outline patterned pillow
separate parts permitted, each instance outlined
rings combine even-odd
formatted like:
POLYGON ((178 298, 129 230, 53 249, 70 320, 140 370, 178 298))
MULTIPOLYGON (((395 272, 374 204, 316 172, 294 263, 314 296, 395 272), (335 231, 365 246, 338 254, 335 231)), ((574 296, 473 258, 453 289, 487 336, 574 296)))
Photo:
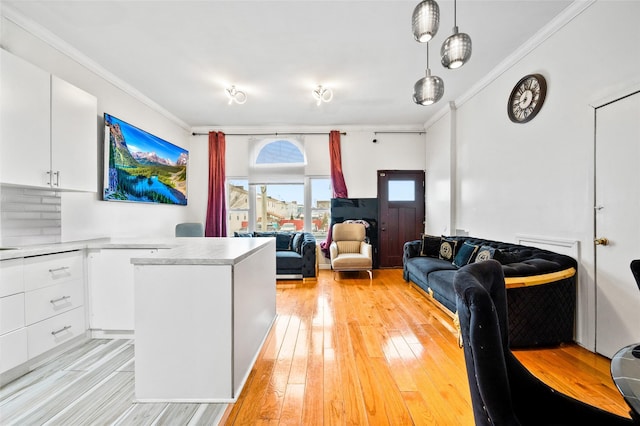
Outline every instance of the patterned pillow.
POLYGON ((478 249, 475 259, 475 262, 480 262, 486 260, 492 259, 495 255, 497 249, 494 248, 489 246, 483 246, 478 249))
POLYGON ((439 258, 453 262, 456 253, 457 241, 452 239, 449 239, 445 237, 441 237, 441 240, 439 252, 439 258))
POLYGON ((465 265, 470 263, 474 255, 479 247, 476 245, 471 244, 465 241, 458 250, 457 254, 456 254, 452 263, 457 267, 461 267, 465 265))
POLYGON ((439 253, 441 242, 441 237, 433 236, 425 234, 422 234, 421 237, 420 256, 437 257, 439 253))

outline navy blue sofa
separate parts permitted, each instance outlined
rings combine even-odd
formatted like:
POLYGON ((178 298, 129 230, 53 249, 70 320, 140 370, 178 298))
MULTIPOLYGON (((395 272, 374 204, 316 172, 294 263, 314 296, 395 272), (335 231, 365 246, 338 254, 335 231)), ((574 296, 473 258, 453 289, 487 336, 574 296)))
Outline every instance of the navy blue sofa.
POLYGON ((265 231, 267 232, 234 232, 234 237, 271 237, 276 238, 276 279, 315 279, 316 275, 316 240, 313 234, 306 232, 298 231, 300 232, 265 231))
POLYGON ((461 267, 488 257, 501 262, 507 287, 510 347, 527 347, 550 346, 574 340, 577 262, 572 257, 538 248, 466 236, 446 236, 440 237, 426 236, 419 240, 404 243, 403 262, 403 279, 414 284, 418 287, 440 307, 457 319, 456 297, 453 285, 455 273, 461 267), (459 256, 462 250, 473 251, 469 246, 476 246, 475 251, 467 258, 459 256), (447 246, 441 246, 444 240, 450 241, 447 246))

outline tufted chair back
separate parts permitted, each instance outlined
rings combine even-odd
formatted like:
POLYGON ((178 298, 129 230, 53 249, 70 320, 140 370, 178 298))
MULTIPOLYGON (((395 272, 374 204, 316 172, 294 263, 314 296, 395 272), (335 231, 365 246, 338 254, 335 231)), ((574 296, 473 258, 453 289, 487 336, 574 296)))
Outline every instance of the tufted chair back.
POLYGON ((497 260, 487 260, 464 266, 458 270, 454 278, 454 284, 468 380, 475 422, 477 426, 492 425, 582 425, 586 424, 601 425, 633 425, 633 421, 579 401, 548 386, 525 368, 513 354, 509 347, 506 294, 503 269, 497 260))

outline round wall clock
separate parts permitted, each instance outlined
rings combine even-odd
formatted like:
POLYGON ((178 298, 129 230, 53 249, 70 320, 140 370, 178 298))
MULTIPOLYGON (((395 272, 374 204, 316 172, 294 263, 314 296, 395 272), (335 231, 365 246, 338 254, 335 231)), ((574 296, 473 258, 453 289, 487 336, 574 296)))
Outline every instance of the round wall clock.
POLYGON ((514 87, 509 97, 507 107, 509 119, 515 123, 525 123, 531 120, 537 115, 541 108, 545 99, 547 86, 545 78, 539 74, 530 74, 522 78, 514 87))

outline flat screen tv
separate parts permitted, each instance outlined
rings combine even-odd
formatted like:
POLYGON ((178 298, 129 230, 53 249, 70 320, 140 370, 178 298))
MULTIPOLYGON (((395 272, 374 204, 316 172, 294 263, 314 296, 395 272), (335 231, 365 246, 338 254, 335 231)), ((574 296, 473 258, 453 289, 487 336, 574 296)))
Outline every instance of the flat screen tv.
POLYGON ((103 192, 103 200, 183 205, 187 205, 187 179, 188 151, 121 120, 105 112, 104 116, 105 154, 103 192))

